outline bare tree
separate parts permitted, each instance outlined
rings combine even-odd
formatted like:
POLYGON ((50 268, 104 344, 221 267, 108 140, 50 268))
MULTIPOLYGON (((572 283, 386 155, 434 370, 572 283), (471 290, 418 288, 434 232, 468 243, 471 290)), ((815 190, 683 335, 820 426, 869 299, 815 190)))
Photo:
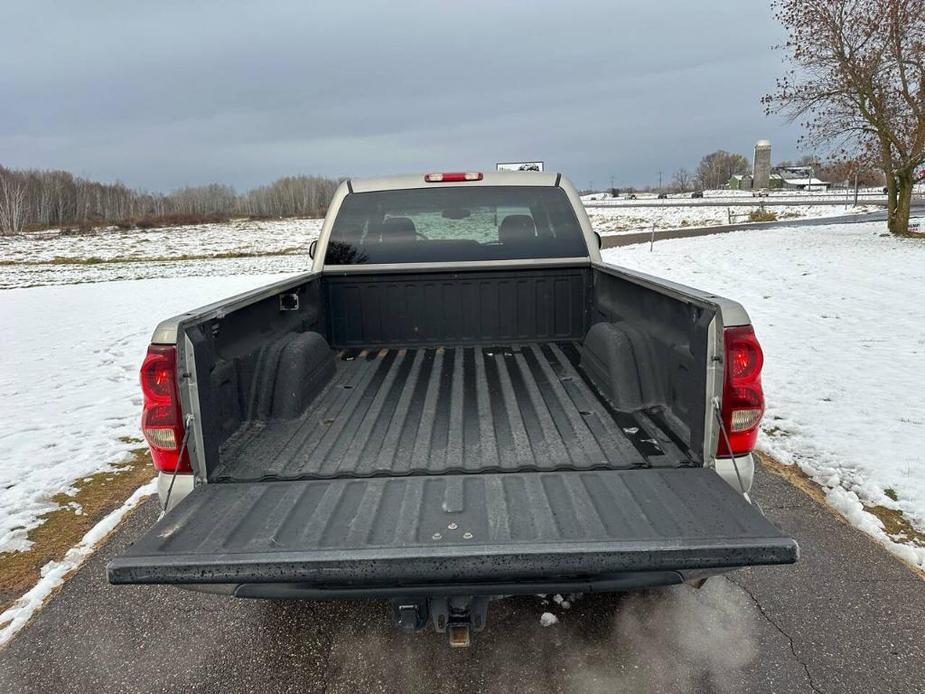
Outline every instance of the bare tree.
POLYGON ((703 157, 697 169, 696 178, 703 189, 715 189, 723 187, 733 175, 746 173, 749 168, 748 160, 742 155, 728 152, 724 150, 719 150, 703 157))
POLYGON ((845 182, 853 186, 856 179, 859 187, 878 186, 884 186, 883 176, 878 167, 872 166, 863 159, 853 159, 841 158, 829 161, 825 161, 817 164, 815 170, 816 176, 825 181, 837 183, 837 182, 845 182))
POLYGON ((25 216, 26 186, 17 177, 7 170, 0 168, 0 233, 8 234, 21 232, 25 216))
POLYGON ((681 168, 673 174, 672 181, 675 188, 681 193, 686 192, 692 189, 695 182, 695 178, 694 174, 685 168, 681 168))
POLYGON ((794 68, 778 81, 776 91, 763 99, 769 112, 782 112, 794 120, 801 120, 806 130, 804 141, 828 151, 833 159, 857 159, 878 166, 884 173, 888 195, 888 229, 895 234, 907 232, 912 192, 918 168, 925 162, 925 3, 921 0, 771 0, 777 17, 789 34, 783 49, 794 68))

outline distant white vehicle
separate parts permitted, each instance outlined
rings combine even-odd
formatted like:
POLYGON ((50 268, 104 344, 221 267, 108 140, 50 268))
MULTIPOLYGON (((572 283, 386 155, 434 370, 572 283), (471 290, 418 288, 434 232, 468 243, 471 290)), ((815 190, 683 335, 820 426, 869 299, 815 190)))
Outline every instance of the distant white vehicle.
POLYGON ((534 162, 515 162, 497 163, 496 166, 497 171, 521 171, 544 172, 544 162, 540 161, 536 161, 534 162))

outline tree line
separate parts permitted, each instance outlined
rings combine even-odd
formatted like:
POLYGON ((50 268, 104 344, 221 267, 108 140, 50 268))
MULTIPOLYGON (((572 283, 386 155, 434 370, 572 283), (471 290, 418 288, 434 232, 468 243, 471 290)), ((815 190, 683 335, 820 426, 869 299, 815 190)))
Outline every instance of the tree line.
POLYGON ((233 216, 266 217, 322 216, 340 181, 318 176, 288 176, 240 194, 228 185, 218 184, 186 187, 165 194, 133 189, 121 183, 103 183, 76 176, 66 171, 14 170, 0 166, 0 234, 17 233, 27 229, 54 227, 118 225, 124 227, 205 221, 209 218, 225 218, 233 216))

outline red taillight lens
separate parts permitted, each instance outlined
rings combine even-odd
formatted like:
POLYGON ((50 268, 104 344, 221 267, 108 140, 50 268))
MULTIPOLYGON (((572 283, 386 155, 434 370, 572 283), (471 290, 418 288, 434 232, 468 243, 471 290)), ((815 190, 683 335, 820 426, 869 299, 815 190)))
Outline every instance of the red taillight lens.
POLYGON ((430 173, 425 175, 425 182, 454 182, 477 181, 484 179, 482 172, 444 172, 442 173, 430 173))
POLYGON ((188 473, 192 472, 187 451, 179 460, 179 448, 184 435, 184 430, 177 388, 176 348, 171 345, 150 345, 140 371, 140 379, 144 399, 142 419, 142 431, 149 445, 155 468, 160 471, 188 473))
POLYGON ((721 433, 716 456, 723 457, 743 455, 752 451, 757 441, 758 429, 764 410, 764 398, 761 380, 761 372, 763 364, 763 352, 751 326, 727 327, 724 332, 725 358, 725 369, 721 416, 729 438, 729 446, 721 433))

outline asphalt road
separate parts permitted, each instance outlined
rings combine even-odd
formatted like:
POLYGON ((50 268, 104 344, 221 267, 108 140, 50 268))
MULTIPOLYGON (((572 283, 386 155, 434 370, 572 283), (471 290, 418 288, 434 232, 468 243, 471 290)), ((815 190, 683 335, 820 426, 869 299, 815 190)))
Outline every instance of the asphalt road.
MULTIPOLYGON (((821 226, 826 225, 886 221, 886 211, 878 211, 868 213, 812 218, 801 218, 754 223, 740 223, 698 227, 655 230, 654 239, 656 243, 660 240, 695 237, 739 231, 755 231, 791 227, 821 226)), ((651 242, 652 231, 640 231, 638 232, 608 234, 602 236, 602 248, 610 248, 651 242)), ((910 219, 918 219, 925 214, 925 206, 916 205, 913 209, 910 219)))
MULTIPOLYGON (((759 205, 770 206, 797 206, 801 205, 842 206, 846 205, 846 198, 844 194, 836 196, 815 198, 785 197, 778 198, 772 197, 759 198, 745 197, 736 199, 724 198, 671 198, 664 200, 645 198, 635 200, 621 199, 615 202, 605 201, 584 201, 585 206, 589 208, 627 208, 650 207, 754 207, 759 205)), ((876 196, 872 197, 859 197, 857 205, 875 205, 886 206, 886 196, 876 196)), ((853 194, 848 200, 853 204, 853 194)), ((920 203, 920 199, 913 202, 920 203)))
POLYGON ((733 692, 925 692, 925 583, 881 548, 781 478, 760 469, 755 496, 769 517, 799 540, 803 557, 796 566, 746 569, 710 581, 700 591, 686 586, 626 595, 583 597, 566 610, 531 596, 492 603, 487 627, 467 650, 450 650, 444 638, 430 631, 407 636, 391 626, 385 603, 316 603, 252 601, 186 592, 172 587, 112 587, 104 579, 104 564, 155 521, 155 501, 144 503, 27 627, 0 652, 0 691, 7 692, 351 692, 364 691, 517 692, 710 691, 733 692), (545 629, 538 621, 545 610, 553 611, 561 621, 545 629))

